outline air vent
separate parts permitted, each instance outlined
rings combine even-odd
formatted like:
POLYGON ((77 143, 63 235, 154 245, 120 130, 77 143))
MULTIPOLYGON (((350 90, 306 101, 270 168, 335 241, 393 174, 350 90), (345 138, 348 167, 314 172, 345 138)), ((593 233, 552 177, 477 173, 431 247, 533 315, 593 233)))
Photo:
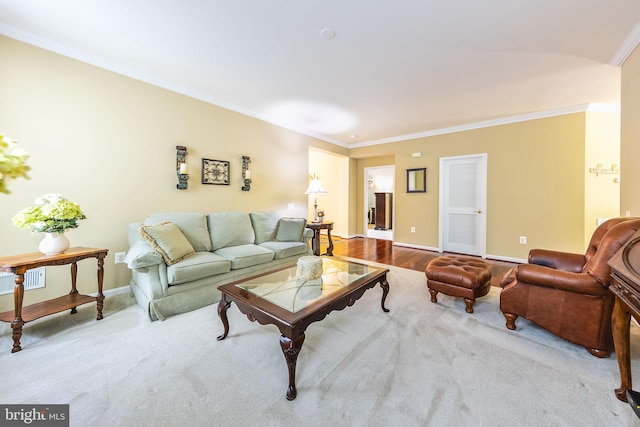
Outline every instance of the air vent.
MULTIPOLYGON (((45 287, 45 267, 38 268, 29 270, 25 273, 23 285, 25 290, 28 290, 45 287)), ((0 295, 13 293, 15 285, 15 275, 11 273, 0 273, 0 295)))

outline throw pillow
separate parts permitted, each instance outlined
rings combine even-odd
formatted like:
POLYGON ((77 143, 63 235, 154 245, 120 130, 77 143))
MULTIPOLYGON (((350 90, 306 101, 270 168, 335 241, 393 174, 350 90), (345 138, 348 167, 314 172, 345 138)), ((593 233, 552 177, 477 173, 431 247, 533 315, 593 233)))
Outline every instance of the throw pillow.
POLYGON ((165 222, 155 225, 145 225, 140 228, 140 234, 143 239, 161 255, 167 265, 172 265, 194 254, 195 252, 194 248, 178 227, 174 224, 170 222, 165 222))
POLYGON ((295 242, 299 242, 302 240, 302 236, 304 229, 306 225, 306 219, 302 218, 281 218, 278 223, 278 227, 277 232, 275 239, 276 241, 295 242))

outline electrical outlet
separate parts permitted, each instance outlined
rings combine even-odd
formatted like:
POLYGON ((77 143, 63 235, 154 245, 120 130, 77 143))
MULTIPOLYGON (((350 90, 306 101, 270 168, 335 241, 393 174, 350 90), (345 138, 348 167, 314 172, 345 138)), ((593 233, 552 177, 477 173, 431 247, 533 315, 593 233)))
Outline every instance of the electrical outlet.
POLYGON ((527 237, 525 236, 520 236, 519 239, 520 244, 526 244, 527 242, 527 237))
POLYGON ((411 227, 410 231, 412 232, 410 233, 415 233, 416 232, 416 228, 415 227, 411 227))
POLYGON ((119 253, 115 253, 115 264, 125 263, 126 252, 117 252, 119 253))

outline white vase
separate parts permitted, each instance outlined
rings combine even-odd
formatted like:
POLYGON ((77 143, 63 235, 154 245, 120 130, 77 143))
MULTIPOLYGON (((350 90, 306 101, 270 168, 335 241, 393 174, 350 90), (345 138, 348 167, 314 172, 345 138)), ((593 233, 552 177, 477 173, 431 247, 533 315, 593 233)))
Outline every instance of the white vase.
POLYGON ((62 233, 45 233, 45 237, 41 241, 39 244, 39 251, 46 255, 55 255, 60 254, 66 251, 70 246, 70 242, 68 238, 62 233))

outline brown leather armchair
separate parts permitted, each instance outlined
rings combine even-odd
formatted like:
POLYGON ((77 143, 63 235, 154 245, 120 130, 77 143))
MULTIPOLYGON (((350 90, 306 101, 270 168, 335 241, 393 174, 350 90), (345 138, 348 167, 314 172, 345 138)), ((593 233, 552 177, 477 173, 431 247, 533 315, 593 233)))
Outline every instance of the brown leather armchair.
POLYGON ((610 271, 608 261, 640 227, 640 218, 614 218, 603 223, 594 232, 585 255, 537 249, 530 250, 528 264, 519 265, 506 273, 501 283, 500 308, 506 319, 506 328, 516 330, 515 321, 519 315, 533 322, 568 341, 586 347, 591 354, 598 357, 608 357, 613 348, 611 328, 611 315, 615 297, 608 289, 610 282, 610 271))

